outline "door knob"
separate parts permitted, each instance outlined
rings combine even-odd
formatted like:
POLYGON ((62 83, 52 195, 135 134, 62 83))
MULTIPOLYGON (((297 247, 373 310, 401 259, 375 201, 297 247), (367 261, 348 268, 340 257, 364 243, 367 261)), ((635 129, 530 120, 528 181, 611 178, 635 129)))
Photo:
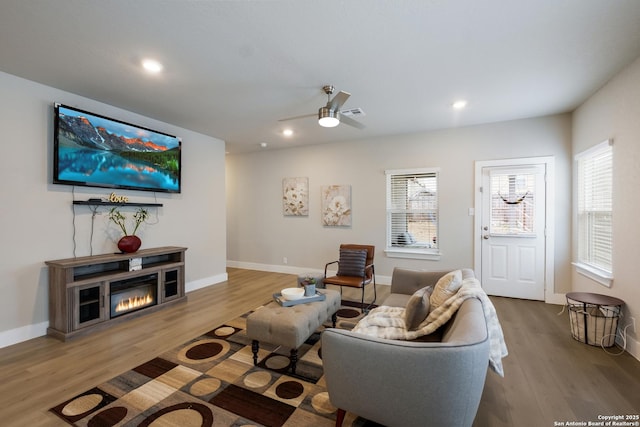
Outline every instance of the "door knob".
POLYGON ((483 239, 487 240, 488 238, 489 240, 489 235, 483 235, 483 239))

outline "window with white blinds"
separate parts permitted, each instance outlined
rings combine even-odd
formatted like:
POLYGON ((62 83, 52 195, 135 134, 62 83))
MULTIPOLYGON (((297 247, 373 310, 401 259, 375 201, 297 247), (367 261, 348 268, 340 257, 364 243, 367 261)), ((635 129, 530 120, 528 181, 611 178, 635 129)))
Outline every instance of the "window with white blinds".
POLYGON ((386 171, 387 189, 387 238, 386 251, 389 256, 434 255, 438 254, 439 241, 438 230, 439 217, 438 212, 438 169, 413 169, 411 170, 402 170, 386 171))
POLYGON ((576 156, 577 216, 577 225, 578 259, 576 264, 578 271, 596 279, 609 287, 612 276, 612 178, 613 169, 611 141, 607 140, 576 156))

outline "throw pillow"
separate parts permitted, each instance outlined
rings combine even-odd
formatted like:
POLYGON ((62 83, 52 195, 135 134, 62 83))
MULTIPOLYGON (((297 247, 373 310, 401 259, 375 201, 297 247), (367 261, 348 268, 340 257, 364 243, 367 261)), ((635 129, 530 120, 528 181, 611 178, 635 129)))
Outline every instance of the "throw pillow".
POLYGON ((413 331, 417 329, 420 323, 425 320, 429 313, 430 303, 430 297, 433 290, 433 286, 427 286, 416 291, 409 300, 405 308, 405 322, 407 330, 413 331))
POLYGON ((337 276, 354 276, 363 277, 366 263, 367 252, 366 249, 340 249, 340 255, 337 276))
POLYGON ((457 293, 462 284, 462 273, 459 269, 448 273, 439 279, 434 288, 434 290, 430 298, 431 311, 442 305, 444 302, 457 293))

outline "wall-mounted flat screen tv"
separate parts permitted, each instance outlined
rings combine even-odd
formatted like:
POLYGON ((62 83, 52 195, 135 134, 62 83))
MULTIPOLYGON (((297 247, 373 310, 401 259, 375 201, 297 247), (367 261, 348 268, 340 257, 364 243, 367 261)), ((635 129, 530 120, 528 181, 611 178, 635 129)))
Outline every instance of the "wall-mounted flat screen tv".
POLYGON ((60 184, 175 193, 181 192, 181 140, 177 137, 60 104, 55 104, 54 135, 53 183, 60 184))

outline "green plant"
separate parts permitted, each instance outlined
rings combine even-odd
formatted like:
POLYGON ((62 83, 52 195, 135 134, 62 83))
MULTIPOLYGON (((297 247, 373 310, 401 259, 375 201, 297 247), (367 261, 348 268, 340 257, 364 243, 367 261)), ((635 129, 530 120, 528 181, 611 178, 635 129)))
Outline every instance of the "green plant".
POLYGON ((316 278, 312 276, 308 275, 307 277, 306 275, 302 282, 303 285, 314 284, 316 284, 316 278))
POLYGON ((113 207, 109 212, 109 219, 119 226, 125 235, 135 235, 135 234, 141 223, 145 221, 149 214, 147 210, 141 207, 138 208, 134 214, 133 217, 135 225, 132 233, 130 234, 127 232, 126 225, 126 217, 117 207, 113 207))

